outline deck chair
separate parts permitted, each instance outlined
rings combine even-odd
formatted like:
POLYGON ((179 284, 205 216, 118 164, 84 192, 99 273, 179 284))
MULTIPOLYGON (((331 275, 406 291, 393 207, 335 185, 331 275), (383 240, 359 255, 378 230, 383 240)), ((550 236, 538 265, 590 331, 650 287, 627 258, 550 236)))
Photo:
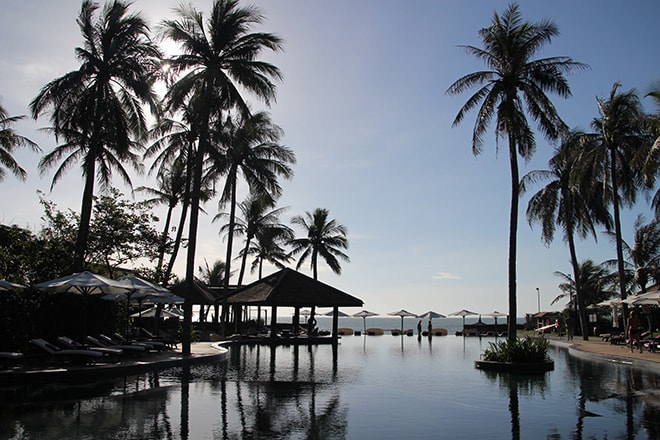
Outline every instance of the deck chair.
POLYGON ((160 351, 166 348, 165 342, 154 340, 148 339, 144 339, 128 340, 122 335, 115 332, 110 336, 112 340, 118 343, 125 344, 130 344, 143 345, 147 346, 151 350, 156 350, 160 351))
POLYGON ((120 349, 125 353, 129 353, 134 354, 143 353, 147 350, 144 346, 126 345, 118 345, 113 343, 109 343, 99 337, 98 339, 91 336, 86 336, 86 341, 95 346, 100 347, 120 349))
POLYGON ((54 345, 43 339, 37 338, 31 340, 31 343, 50 355, 51 360, 60 357, 67 360, 76 361, 85 361, 85 363, 94 363, 103 356, 103 354, 95 351, 79 349, 62 349, 54 345))
POLYGON ((98 347, 94 346, 84 345, 77 341, 65 336, 60 336, 56 338, 60 344, 67 349, 78 349, 95 351, 99 352, 110 359, 115 362, 121 360, 121 356, 123 353, 123 349, 104 347, 98 347))
POLYGON ((146 341, 130 341, 126 339, 122 336, 117 333, 115 333, 109 336, 102 334, 99 335, 99 338, 108 343, 112 343, 117 344, 124 345, 143 346, 146 351, 159 351, 164 348, 164 344, 159 345, 146 341))
POLYGON ((159 330, 159 335, 156 335, 141 327, 138 330, 141 336, 145 337, 140 341, 163 343, 164 347, 169 349, 176 348, 177 344, 177 341, 169 335, 159 330))
POLYGON ((23 353, 17 352, 0 352, 0 364, 4 369, 11 367, 9 366, 17 367, 20 361, 22 361, 24 357, 23 353))

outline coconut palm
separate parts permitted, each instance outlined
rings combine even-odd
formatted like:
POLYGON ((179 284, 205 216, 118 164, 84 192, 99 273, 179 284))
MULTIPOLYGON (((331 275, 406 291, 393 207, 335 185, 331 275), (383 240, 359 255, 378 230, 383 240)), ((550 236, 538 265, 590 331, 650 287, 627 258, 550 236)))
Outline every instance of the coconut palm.
POLYGON ((154 206, 165 205, 167 210, 159 247, 158 252, 158 257, 155 274, 155 281, 158 283, 167 283, 167 279, 163 279, 163 263, 166 252, 172 248, 172 244, 169 234, 170 227, 174 210, 182 200, 185 195, 185 190, 187 183, 186 175, 184 173, 185 165, 180 162, 175 162, 169 170, 163 169, 161 173, 157 174, 157 179, 158 187, 153 187, 141 186, 135 190, 146 194, 151 197, 144 202, 148 206, 154 206))
MULTIPOLYGON (((645 168, 646 180, 647 186, 652 187, 655 185, 655 180, 658 173, 658 168, 660 164, 660 81, 651 84, 648 92, 645 96, 652 99, 656 107, 656 114, 650 117, 649 128, 655 137, 651 150, 646 160, 645 168)), ((655 208, 655 213, 656 217, 660 218, 660 189, 658 189, 653 198, 652 204, 655 208)))
POLYGON ((37 144, 27 138, 16 133, 12 126, 17 122, 25 117, 23 116, 9 116, 8 113, 2 105, 0 105, 0 182, 5 178, 5 168, 21 180, 25 180, 27 174, 25 170, 19 166, 12 154, 17 147, 27 147, 36 152, 41 151, 37 144))
MULTIPOLYGON (((595 264, 592 260, 588 259, 579 264, 577 274, 574 279, 571 275, 557 271, 553 273, 563 281, 558 286, 562 293, 555 297, 551 303, 554 304, 562 299, 569 298, 569 304, 575 306, 574 299, 576 292, 576 285, 580 285, 582 290, 585 302, 589 304, 596 304, 609 298, 612 294, 612 287, 614 283, 614 278, 604 265, 595 264)), ((587 317, 580 314, 581 328, 583 332, 588 328, 586 321, 587 317)))
MULTIPOLYGON (((279 127, 271 122, 270 117, 266 112, 259 112, 250 116, 226 121, 219 134, 226 144, 225 149, 219 152, 215 150, 209 151, 215 163, 214 167, 219 175, 225 175, 225 183, 219 205, 229 204, 227 235, 227 250, 225 286, 225 293, 228 289, 237 202, 237 189, 241 175, 247 183, 251 192, 269 203, 274 204, 274 198, 278 198, 282 192, 278 179, 282 177, 289 178, 294 174, 289 165, 295 163, 295 155, 288 147, 277 144, 283 132, 279 127)), ((223 307, 223 317, 227 318, 226 307, 223 307)))
POLYGON ((251 273, 258 269, 258 278, 261 279, 263 274, 263 263, 267 262, 280 269, 284 268, 286 264, 291 261, 291 257, 284 247, 288 243, 294 238, 293 231, 289 228, 281 228, 277 226, 273 227, 268 226, 259 230, 256 235, 254 241, 247 250, 247 254, 255 257, 251 264, 251 273))
MULTIPOLYGON (((558 33, 556 25, 550 21, 528 22, 523 20, 517 4, 511 4, 500 17, 496 12, 489 26, 478 31, 484 47, 463 46, 467 53, 483 61, 489 69, 469 74, 459 79, 450 86, 446 93, 459 94, 476 86, 476 91, 461 108, 453 122, 454 126, 461 122, 469 111, 478 108, 477 116, 472 135, 472 150, 474 155, 480 154, 483 147, 483 138, 491 121, 495 118, 496 138, 507 136, 511 178, 511 202, 509 236, 509 316, 516 316, 516 253, 519 182, 518 154, 526 160, 532 157, 536 146, 535 137, 527 118, 527 114, 534 120, 545 137, 549 139, 556 139, 567 129, 545 92, 552 92, 565 98, 572 94, 563 73, 587 67, 566 57, 556 57, 533 59, 534 55, 558 33)), ((516 339, 516 328, 515 319, 509 319, 508 338, 512 341, 516 339)))
MULTIPOLYGON (((194 167, 195 153, 195 143, 197 136, 195 129, 195 118, 193 110, 189 105, 180 110, 181 120, 171 117, 160 118, 150 132, 150 136, 155 141, 146 149, 145 158, 155 157, 150 169, 150 173, 155 171, 159 174, 171 174, 174 167, 183 174, 179 177, 184 183, 180 197, 182 206, 176 234, 170 259, 161 277, 164 283, 168 282, 181 245, 183 241, 183 232, 191 201, 191 191, 192 171, 194 167)), ((199 195, 201 203, 211 199, 215 193, 213 186, 214 176, 203 173, 199 195)))
MULTIPOLYGON (((631 247, 625 240, 622 240, 622 245, 625 258, 624 264, 626 276, 625 275, 626 282, 630 281, 636 288, 634 290, 642 293, 646 293, 646 287, 650 281, 655 283, 660 282, 660 219, 654 219, 647 224, 644 215, 639 215, 636 219, 633 226, 634 232, 634 241, 631 247)), ((612 241, 616 241, 616 234, 608 231, 606 234, 612 241)), ((616 260, 606 262, 614 267, 618 267, 616 260)))
MULTIPOLYGON (((256 59, 265 48, 275 51, 281 50, 281 38, 269 33, 250 32, 252 26, 262 23, 263 17, 257 8, 251 7, 239 7, 237 0, 214 0, 207 22, 201 13, 192 6, 180 6, 176 11, 179 19, 163 21, 163 35, 179 44, 183 53, 169 59, 170 69, 174 75, 182 75, 169 89, 165 98, 166 104, 170 109, 180 109, 189 104, 195 113, 195 130, 198 136, 198 142, 193 177, 188 250, 186 269, 186 282, 189 289, 193 287, 200 190, 202 183, 202 171, 209 145, 209 127, 213 120, 221 118, 220 112, 235 108, 246 114, 250 112, 242 94, 243 90, 249 92, 269 105, 275 97, 275 86, 273 81, 281 78, 280 70, 273 65, 256 59)), ((188 354, 190 350, 188 338, 192 305, 187 300, 184 306, 184 334, 186 338, 182 345, 183 352, 188 354)))
MULTIPOLYGON (((289 235, 293 238, 293 231, 287 226, 279 222, 280 215, 285 212, 288 208, 282 208, 270 209, 275 207, 274 201, 269 197, 265 197, 259 194, 251 194, 247 199, 237 205, 243 218, 235 217, 234 235, 239 236, 244 236, 245 245, 239 253, 241 264, 237 285, 242 285, 243 278, 250 247, 254 239, 263 231, 267 229, 272 233, 280 236, 289 235)), ((228 217, 229 213, 219 213, 214 219, 214 221, 228 217)), ((221 232, 227 232, 230 224, 226 224, 221 227, 221 232)))
POLYGON ((95 178, 105 187, 110 186, 113 168, 128 185, 131 179, 122 164, 128 163, 139 169, 139 159, 133 151, 146 136, 146 124, 142 104, 147 102, 155 112, 156 102, 152 87, 162 54, 149 37, 149 29, 144 19, 138 14, 129 13, 129 4, 117 1, 107 4, 97 17, 98 4, 84 0, 77 21, 84 40, 82 47, 76 47, 76 56, 81 62, 81 67, 46 84, 30 104, 32 116, 36 119, 49 108, 52 130, 56 137, 66 141, 41 159, 39 168, 43 172, 60 163, 53 177, 53 186, 75 162, 81 161, 85 180, 74 263, 77 271, 83 268, 92 210, 95 178))
POLYGON ((588 339, 587 303, 579 281, 579 265, 575 243, 575 235, 583 239, 590 235, 596 240, 597 236, 595 227, 598 223, 610 229, 612 221, 608 211, 602 201, 602 184, 589 185, 587 188, 578 186, 574 176, 583 146, 584 137, 582 132, 572 131, 564 139, 549 162, 550 170, 533 171, 524 176, 521 182, 521 192, 525 192, 527 185, 539 181, 548 181, 547 185, 530 197, 526 213, 528 222, 542 224, 542 239, 548 246, 553 240, 557 225, 563 229, 564 240, 568 243, 571 264, 575 281, 575 290, 581 321, 583 338, 588 339))
POLYGON ((345 226, 340 224, 334 219, 329 219, 329 210, 317 207, 312 213, 306 212, 304 216, 296 216, 292 218, 291 223, 300 227, 306 233, 306 237, 296 238, 291 241, 291 255, 300 255, 296 268, 297 271, 309 257, 314 280, 318 279, 318 260, 319 256, 325 261, 334 273, 341 274, 341 267, 339 260, 349 262, 350 258, 341 250, 348 248, 347 230, 345 226))
POLYGON ((611 190, 604 193, 605 202, 612 205, 616 246, 617 271, 620 277, 619 288, 621 299, 625 299, 627 295, 625 284, 625 265, 620 211, 623 206, 634 206, 638 192, 644 187, 643 161, 647 158, 653 141, 646 128, 646 118, 639 99, 635 91, 619 92, 620 83, 613 84, 608 100, 597 98, 597 102, 600 116, 591 123, 595 133, 587 135, 591 138, 590 143, 593 147, 588 149, 581 162, 584 169, 580 172, 584 179, 591 180, 592 176, 601 175, 611 190))

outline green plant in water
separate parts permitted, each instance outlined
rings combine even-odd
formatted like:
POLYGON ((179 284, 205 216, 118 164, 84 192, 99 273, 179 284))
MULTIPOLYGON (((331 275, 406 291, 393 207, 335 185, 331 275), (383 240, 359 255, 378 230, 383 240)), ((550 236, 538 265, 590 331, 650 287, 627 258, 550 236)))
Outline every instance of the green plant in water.
POLYGON ((489 348, 484 351, 483 355, 483 359, 487 361, 503 362, 530 363, 537 363, 549 360, 548 353, 549 341, 540 337, 535 337, 527 336, 522 339, 516 339, 515 341, 503 340, 496 343, 489 343, 489 348))

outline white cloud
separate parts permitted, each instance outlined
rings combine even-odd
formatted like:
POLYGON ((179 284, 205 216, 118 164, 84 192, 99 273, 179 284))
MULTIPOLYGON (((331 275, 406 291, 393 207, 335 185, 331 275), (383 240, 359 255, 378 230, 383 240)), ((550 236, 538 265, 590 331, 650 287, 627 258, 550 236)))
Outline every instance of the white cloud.
POLYGON ((448 272, 438 272, 432 276, 432 279, 437 280, 460 279, 462 278, 458 275, 448 272))

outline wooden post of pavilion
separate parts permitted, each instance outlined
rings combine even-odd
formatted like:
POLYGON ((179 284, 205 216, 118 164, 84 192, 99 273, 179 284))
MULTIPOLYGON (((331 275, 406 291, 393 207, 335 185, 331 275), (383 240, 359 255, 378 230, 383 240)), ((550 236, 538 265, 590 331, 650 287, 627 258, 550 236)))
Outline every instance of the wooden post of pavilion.
POLYGON ((332 331, 333 343, 338 343, 338 306, 334 305, 333 308, 332 327, 332 331))
POLYGON ((270 336, 272 340, 276 339, 277 335, 277 306, 273 305, 272 307, 271 318, 271 322, 270 326, 271 328, 271 332, 270 336))

